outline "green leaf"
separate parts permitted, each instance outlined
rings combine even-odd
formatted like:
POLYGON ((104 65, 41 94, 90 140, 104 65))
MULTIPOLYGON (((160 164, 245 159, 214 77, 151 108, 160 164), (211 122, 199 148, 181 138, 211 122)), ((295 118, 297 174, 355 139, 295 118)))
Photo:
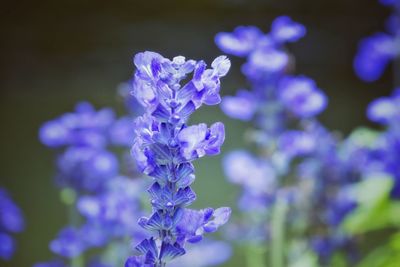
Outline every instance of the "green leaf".
POLYGON ((350 134, 349 138, 351 141, 359 146, 367 147, 371 147, 375 142, 376 138, 381 134, 377 131, 368 128, 362 127, 356 129, 350 134))
POLYGON ((357 209, 345 219, 343 225, 344 231, 350 234, 359 234, 374 230, 380 229, 396 223, 400 221, 393 213, 398 211, 400 206, 392 204, 390 200, 390 194, 393 184, 392 178, 388 175, 381 173, 377 174, 374 174, 374 177, 368 178, 358 184, 356 190, 356 197, 358 205, 357 209))
POLYGON ((388 244, 381 246, 377 248, 368 254, 356 267, 398 267, 400 260, 400 233, 395 233, 388 244))
POLYGON ((304 253, 296 260, 296 261, 290 264, 290 267, 316 267, 318 266, 317 261, 317 257, 313 252, 309 251, 308 251, 304 253))

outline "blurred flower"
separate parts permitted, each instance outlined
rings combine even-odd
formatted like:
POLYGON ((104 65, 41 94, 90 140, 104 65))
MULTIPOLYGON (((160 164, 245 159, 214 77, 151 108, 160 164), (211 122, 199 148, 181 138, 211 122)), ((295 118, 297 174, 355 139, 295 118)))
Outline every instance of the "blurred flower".
POLYGON ((79 146, 85 146, 102 147, 106 145, 107 141, 107 134, 105 134, 113 123, 115 115, 111 109, 104 109, 97 111, 95 111, 92 105, 86 102, 82 102, 77 105, 74 113, 67 113, 60 117, 44 124, 40 129, 39 136, 42 143, 50 147, 56 147, 76 145, 79 146))
POLYGON ((68 227, 61 230, 58 235, 57 238, 50 243, 50 249, 55 253, 68 258, 73 258, 80 255, 86 248, 84 243, 82 241, 82 232, 75 228, 71 227, 68 227))
POLYGON ((225 262, 230 258, 232 254, 232 250, 230 246, 226 243, 221 241, 204 240, 203 242, 192 246, 188 245, 188 251, 187 253, 170 264, 171 267, 181 267, 183 266, 200 267, 217 266, 225 262))
POLYGON ((296 77, 292 77, 288 76, 283 79, 280 84, 280 90, 279 95, 280 99, 285 106, 298 117, 305 117, 305 118, 314 116, 318 114, 326 108, 327 104, 327 99, 325 95, 318 89, 314 81, 309 78, 302 76, 296 77))
POLYGON ((6 260, 10 260, 14 253, 16 248, 16 244, 15 241, 11 235, 13 233, 18 233, 23 231, 25 227, 24 219, 22 213, 20 209, 13 201, 8 194, 4 188, 0 188, 0 258, 6 260))
POLYGON ((364 39, 360 42, 358 51, 354 60, 354 68, 359 78, 367 82, 371 82, 376 80, 380 78, 389 62, 396 57, 396 55, 400 53, 400 49, 397 48, 396 43, 393 37, 387 34, 383 33, 377 33, 373 35, 364 39))
POLYGON ((239 119, 245 121, 251 120, 255 113, 257 108, 256 104, 256 100, 253 95, 253 94, 248 91, 244 90, 238 90, 236 96, 228 96, 224 97, 221 104, 221 108, 225 114, 232 118, 239 119))

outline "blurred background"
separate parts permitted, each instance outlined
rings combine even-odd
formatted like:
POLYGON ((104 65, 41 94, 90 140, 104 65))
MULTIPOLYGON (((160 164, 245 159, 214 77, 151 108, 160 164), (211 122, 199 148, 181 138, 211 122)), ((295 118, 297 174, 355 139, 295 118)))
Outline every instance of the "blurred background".
MULTIPOLYGON (((369 125, 365 116, 366 104, 378 96, 387 95, 392 90, 391 71, 387 71, 383 78, 373 84, 366 84, 356 77, 352 68, 352 61, 360 39, 382 29, 390 10, 378 4, 377 0, 227 0, 179 1, 61 1, 38 0, 34 1, 11 1, 2 4, 0 11, 1 87, 0 108, 1 112, 0 151, 0 186, 8 189, 14 199, 24 211, 27 225, 26 231, 17 236, 18 248, 12 262, 0 262, 1 266, 19 267, 30 266, 34 263, 52 258, 47 245, 66 221, 66 211, 59 198, 59 191, 53 186, 54 164, 54 153, 38 143, 37 130, 42 123, 72 109, 77 101, 88 100, 97 107, 110 106, 122 114, 123 108, 115 90, 120 83, 129 79, 134 71, 132 57, 135 53, 145 50, 157 51, 167 57, 181 55, 195 59, 204 59, 209 62, 220 53, 214 43, 214 35, 221 31, 231 31, 237 25, 255 25, 267 32, 273 19, 280 15, 288 15, 308 28, 306 37, 289 47, 296 58, 296 73, 311 76, 329 97, 329 108, 321 115, 321 121, 329 128, 346 134, 357 125, 369 125)), ((219 156, 198 161, 195 191, 199 192, 196 207, 228 205, 234 207, 238 189, 226 182, 221 170, 219 156)), ((221 113, 218 107, 205 107, 195 114, 193 121, 211 122, 219 120, 226 124, 227 135, 223 153, 240 147, 245 124, 228 118, 221 113)), ((232 95, 238 88, 247 86, 240 72, 241 61, 234 58, 232 72, 223 80, 222 95, 232 95)), ((245 266, 240 251, 236 251, 234 257, 223 266, 245 266)))

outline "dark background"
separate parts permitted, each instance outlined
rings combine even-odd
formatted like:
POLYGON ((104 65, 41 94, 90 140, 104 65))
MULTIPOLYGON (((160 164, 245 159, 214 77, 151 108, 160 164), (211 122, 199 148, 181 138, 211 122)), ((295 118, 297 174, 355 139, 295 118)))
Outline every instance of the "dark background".
MULTIPOLYGON (((119 83, 129 79, 133 71, 132 56, 139 51, 154 50, 168 57, 182 54, 188 58, 205 59, 209 62, 220 53, 212 40, 218 31, 231 31, 236 25, 257 25, 265 31, 269 30, 270 24, 277 15, 288 15, 308 28, 307 36, 289 47, 296 57, 296 72, 312 77, 330 98, 329 107, 320 118, 329 128, 347 133, 356 126, 367 124, 364 111, 367 103, 377 96, 389 94, 392 88, 391 69, 387 70, 383 78, 373 84, 366 84, 357 79, 352 69, 352 60, 357 48, 358 40, 384 28, 384 20, 391 11, 374 0, 234 0, 170 1, 52 1, 37 0, 33 1, 3 1, 0 8, 1 66, 0 130, 0 186, 6 187, 24 211, 27 223, 26 231, 17 236, 18 250, 12 262, 0 262, 0 266, 23 267, 52 258, 47 245, 66 221, 66 211, 52 182, 54 154, 38 142, 37 131, 41 123, 72 109, 78 100, 89 100, 97 106, 111 106, 122 112, 122 108, 116 97, 116 88, 119 83)), ((220 167, 220 156, 201 160, 197 163, 198 171, 195 189, 198 193, 197 207, 225 205, 233 206, 237 189, 225 182, 220 167)), ((222 119, 227 125, 227 140, 223 152, 240 147, 245 124, 230 120, 222 114, 217 107, 206 107, 197 113, 193 121, 211 122, 222 119)), ((231 94, 245 83, 239 72, 240 60, 233 59, 233 68, 229 76, 223 80, 222 94, 231 94)), ((241 251, 236 251, 234 260, 225 266, 244 266, 241 251)))

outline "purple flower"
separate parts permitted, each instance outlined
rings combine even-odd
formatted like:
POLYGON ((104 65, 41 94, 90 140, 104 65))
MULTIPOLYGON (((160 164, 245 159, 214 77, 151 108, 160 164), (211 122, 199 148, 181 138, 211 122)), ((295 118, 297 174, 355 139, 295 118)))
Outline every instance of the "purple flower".
POLYGON ((215 41, 218 47, 225 53, 241 57, 246 56, 252 51, 256 48, 258 41, 263 37, 263 33, 256 27, 250 26, 239 26, 231 33, 222 32, 217 34, 215 38, 215 41))
MULTIPOLYGON (((400 118, 400 113, 399 109, 400 101, 400 94, 396 95, 395 92, 392 97, 382 97, 375 100, 369 104, 367 111, 367 117, 372 121, 383 124, 388 124, 392 122, 398 121, 400 118)), ((400 92, 400 87, 394 91, 396 92, 400 92)))
POLYGON ((175 58, 171 61, 154 52, 145 52, 136 54, 134 62, 137 68, 135 76, 133 93, 139 102, 153 112, 157 114, 161 113, 168 117, 186 117, 202 104, 211 105, 219 104, 220 100, 219 93, 220 85, 219 78, 225 76, 230 67, 230 61, 224 56, 220 56, 211 63, 212 69, 206 69, 206 64, 202 61, 196 62, 192 60, 185 61, 185 58, 181 56, 175 58), (173 97, 175 91, 181 88, 180 82, 192 71, 194 71, 192 79, 173 97), (195 105, 191 111, 189 107, 195 105))
POLYGON ((232 118, 239 119, 245 121, 251 120, 257 108, 256 98, 249 91, 243 90, 238 90, 237 95, 235 96, 228 96, 224 97, 221 104, 221 108, 225 114, 232 118))
POLYGON ((10 260, 14 253, 15 249, 15 242, 11 236, 7 234, 0 232, 0 259, 6 260, 10 260))
POLYGON ((59 172, 57 177, 58 179, 58 183, 62 186, 69 186, 74 188, 77 190, 83 190, 92 191, 101 190, 108 179, 112 178, 118 174, 118 161, 115 155, 105 150, 88 147, 70 147, 59 157, 57 163, 59 172))
POLYGON ((375 81, 381 77, 385 69, 388 64, 394 57, 400 53, 400 49, 396 48, 396 44, 393 37, 384 33, 378 33, 366 38, 360 42, 358 51, 355 57, 354 62, 354 67, 355 71, 359 78, 367 82, 371 82, 375 81))
POLYGON ((219 122, 215 123, 208 129, 206 125, 202 123, 198 125, 189 126, 180 131, 178 138, 181 144, 181 153, 183 157, 187 160, 193 160, 197 158, 203 157, 205 155, 215 155, 220 152, 220 148, 223 143, 225 138, 225 134, 224 125, 219 122))
POLYGON ((306 34, 306 28, 302 25, 293 21, 290 17, 286 16, 282 16, 277 18, 273 21, 271 28, 271 33, 272 37, 275 41, 279 43, 290 42, 296 42, 306 34))
POLYGON ((4 189, 0 188, 0 231, 5 231, 13 233, 18 233, 24 231, 25 225, 22 213, 20 209, 12 200, 8 194, 4 189))
POLYGON ((0 259, 6 260, 10 260, 13 255, 15 251, 16 246, 16 242, 10 234, 13 233, 18 233, 24 230, 25 225, 22 213, 20 209, 13 201, 8 194, 4 188, 0 188, 0 259))
MULTIPOLYGON (((214 105, 220 103, 220 78, 226 75, 230 67, 230 61, 224 56, 217 57, 211 64, 212 69, 208 69, 203 61, 196 62, 192 60, 187 60, 183 56, 175 57, 172 61, 152 52, 144 52, 136 55, 134 60, 137 68, 135 75, 133 94, 145 108, 146 113, 135 120, 134 128, 136 135, 132 149, 132 154, 140 171, 153 177, 153 184, 148 190, 151 197, 151 203, 153 210, 151 216, 139 218, 138 223, 141 227, 151 233, 152 237, 144 239, 135 249, 143 255, 136 257, 132 257, 127 260, 126 266, 164 266, 168 262, 185 254, 184 246, 186 241, 193 242, 202 238, 203 232, 214 232, 220 226, 226 223, 230 214, 230 209, 222 208, 215 210, 197 211, 186 209, 197 197, 190 187, 195 178, 192 161, 205 155, 213 155, 218 154, 225 137, 224 127, 223 123, 215 123, 209 128, 203 123, 191 126, 186 125, 191 114, 203 104, 214 105), (192 78, 187 77, 193 72, 192 78), (186 84, 181 84, 184 79, 186 84)), ((98 214, 97 205, 87 202, 88 212, 98 214)))
POLYGON ((221 241, 216 241, 204 240, 202 243, 190 246, 188 246, 188 251, 187 253, 170 264, 171 267, 179 267, 183 266, 200 267, 217 266, 228 260, 232 254, 232 249, 228 244, 221 241))
POLYGON ((226 223, 229 219, 231 213, 231 209, 226 207, 215 209, 209 208, 203 210, 197 211, 198 210, 185 209, 179 223, 176 228, 178 234, 178 238, 179 242, 183 242, 187 241, 193 243, 200 241, 203 237, 203 233, 211 233, 217 231, 218 228, 226 223))
POLYGON ((52 252, 65 257, 69 258, 73 258, 80 255, 86 248, 86 247, 82 239, 82 232, 77 229, 72 227, 68 227, 60 231, 56 239, 50 243, 50 248, 52 252))
POLYGON ((108 109, 104 109, 97 111, 94 109, 92 105, 86 102, 82 102, 77 105, 74 113, 68 113, 54 120, 47 122, 40 128, 39 135, 41 142, 47 146, 52 147, 56 147, 72 145, 102 147, 106 145, 107 141, 107 135, 106 133, 114 121, 114 114, 112 110, 108 109))
POLYGON ((389 6, 400 5, 400 1, 398 0, 379 0, 379 1, 382 5, 389 6))
POLYGON ((124 146, 128 147, 132 145, 133 144, 134 128, 134 124, 133 119, 127 116, 119 119, 113 124, 111 129, 110 130, 110 139, 112 144, 119 146, 124 146))
POLYGON ((226 156, 224 158, 223 165, 225 174, 232 183, 239 184, 245 187, 246 191, 253 192, 253 194, 259 195, 260 192, 269 193, 275 190, 276 175, 272 167, 268 163, 267 161, 261 160, 256 158, 249 153, 245 151, 240 150, 238 151, 231 152, 226 156))
POLYGON ((299 156, 303 156, 309 154, 315 150, 318 145, 314 136, 306 132, 301 131, 297 131, 291 130, 293 131, 286 131, 279 137, 278 144, 280 151, 286 154, 289 158, 299 156))
MULTIPOLYGON (((104 192, 95 196, 82 196, 77 203, 77 207, 80 213, 87 219, 88 223, 86 229, 91 230, 95 238, 91 240, 97 239, 99 244, 103 243, 103 237, 108 238, 123 237, 127 235, 132 236, 138 233, 140 229, 131 221, 137 221, 141 213, 140 198, 144 185, 141 181, 129 179, 125 177, 116 177, 108 182, 106 189, 104 192), (95 229, 87 229, 90 227, 95 229)), ((88 231, 84 231, 87 235, 88 231)))
POLYGON ((343 187, 337 194, 335 198, 330 202, 326 213, 326 217, 327 223, 334 226, 338 226, 349 213, 354 210, 357 206, 354 189, 350 187, 343 187))
POLYGON ((314 81, 304 76, 299 76, 297 77, 287 77, 282 80, 280 84, 279 98, 286 107, 293 113, 297 116, 300 117, 306 118, 318 115, 322 111, 326 108, 327 104, 327 99, 325 95, 318 89, 314 81))
POLYGON ((274 48, 267 48, 261 49, 255 51, 248 57, 248 61, 242 66, 242 71, 246 76, 251 77, 261 78, 260 76, 266 75, 270 75, 282 72, 286 67, 289 61, 289 57, 285 52, 278 50, 274 48))

